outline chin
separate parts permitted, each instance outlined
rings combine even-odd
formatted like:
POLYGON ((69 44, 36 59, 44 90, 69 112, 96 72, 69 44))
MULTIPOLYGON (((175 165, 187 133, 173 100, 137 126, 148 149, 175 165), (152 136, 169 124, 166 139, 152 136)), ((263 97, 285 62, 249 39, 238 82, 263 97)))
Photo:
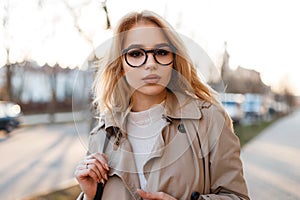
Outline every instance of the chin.
POLYGON ((143 86, 136 90, 138 91, 138 92, 148 96, 154 96, 161 95, 161 93, 165 92, 166 88, 166 87, 161 85, 155 84, 148 84, 143 86))

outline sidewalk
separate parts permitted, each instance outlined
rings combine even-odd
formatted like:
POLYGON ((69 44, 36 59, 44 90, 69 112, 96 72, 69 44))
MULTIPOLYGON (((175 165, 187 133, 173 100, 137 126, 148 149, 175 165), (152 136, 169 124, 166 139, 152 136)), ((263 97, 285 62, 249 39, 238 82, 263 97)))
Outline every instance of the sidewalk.
POLYGON ((292 114, 280 120, 271 126, 249 143, 244 146, 241 155, 243 162, 245 175, 251 199, 256 200, 263 200, 267 199, 278 200, 289 200, 287 199, 295 200, 300 199, 300 108, 292 114))
POLYGON ((0 139, 0 149, 1 161, 0 174, 0 199, 11 200, 16 200, 42 193, 47 193, 54 190, 67 187, 76 183, 74 177, 74 170, 78 163, 85 155, 87 150, 88 138, 90 126, 87 121, 80 121, 73 122, 72 113, 57 114, 56 119, 54 123, 50 123, 47 119, 47 115, 39 115, 23 116, 24 124, 20 127, 11 132, 11 134, 0 139))
POLYGON ((20 116, 21 126, 27 126, 44 124, 57 123, 68 123, 76 121, 76 122, 85 120, 86 118, 87 120, 87 113, 83 112, 67 112, 63 113, 54 113, 52 116, 48 113, 41 114, 27 115, 20 116))
MULTIPOLYGON (((270 199, 275 200, 295 200, 300 199, 300 109, 299 109, 290 115, 281 119, 269 127, 258 136, 244 146, 241 153, 241 157, 243 161, 245 176, 247 183, 251 200, 266 200, 270 199)), ((44 123, 50 123, 48 114, 41 114, 43 115, 22 116, 22 122, 23 126, 27 126, 44 123)), ((57 113, 55 116, 55 123, 74 122, 74 114, 76 121, 86 118, 87 114, 77 113, 57 113)), ((76 147, 81 146, 77 144, 76 147)))

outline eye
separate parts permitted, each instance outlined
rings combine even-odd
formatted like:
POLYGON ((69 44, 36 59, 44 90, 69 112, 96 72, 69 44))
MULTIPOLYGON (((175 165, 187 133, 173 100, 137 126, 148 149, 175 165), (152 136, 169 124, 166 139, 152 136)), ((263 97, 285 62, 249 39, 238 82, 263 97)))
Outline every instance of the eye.
POLYGON ((155 51, 156 55, 162 56, 166 56, 170 54, 170 51, 165 49, 158 49, 155 51))
POLYGON ((142 50, 136 49, 131 49, 133 50, 129 50, 127 53, 127 55, 134 58, 138 58, 144 56, 144 52, 142 50))

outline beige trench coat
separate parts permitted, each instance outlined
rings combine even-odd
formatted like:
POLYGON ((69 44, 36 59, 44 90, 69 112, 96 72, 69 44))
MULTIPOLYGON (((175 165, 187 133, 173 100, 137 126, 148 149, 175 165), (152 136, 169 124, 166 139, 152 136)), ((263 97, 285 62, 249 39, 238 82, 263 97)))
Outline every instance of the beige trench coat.
MULTIPOLYGON (((249 199, 246 184, 243 175, 242 164, 240 158, 240 147, 239 140, 232 130, 232 126, 231 121, 223 109, 204 101, 198 99, 196 100, 186 95, 169 92, 166 99, 166 104, 163 118, 165 118, 166 124, 152 151, 143 167, 145 176, 147 180, 147 191, 156 192, 160 191, 169 194, 177 199, 188 200, 193 192, 198 192, 201 194, 199 199, 249 199)), ((126 117, 128 112, 116 112, 112 115, 107 115, 102 119, 97 127, 91 132, 89 144, 89 153, 102 152, 104 151, 108 158, 109 170, 109 179, 105 185, 103 193, 102 199, 107 200, 114 200, 118 199, 131 200, 136 200, 141 199, 137 192, 140 184, 130 143, 126 136, 126 117), (106 134, 106 132, 109 137, 107 145, 103 150, 106 134)), ((78 199, 82 199, 82 195, 78 199)))

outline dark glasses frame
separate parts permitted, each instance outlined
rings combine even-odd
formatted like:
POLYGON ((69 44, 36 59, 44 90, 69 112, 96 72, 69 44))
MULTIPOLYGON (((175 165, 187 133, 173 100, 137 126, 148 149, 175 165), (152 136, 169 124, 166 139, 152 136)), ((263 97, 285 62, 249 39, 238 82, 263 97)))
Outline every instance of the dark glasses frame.
POLYGON ((125 58, 126 63, 131 67, 136 68, 138 68, 142 66, 147 62, 148 58, 148 53, 152 53, 155 61, 159 64, 163 66, 165 66, 169 65, 174 62, 176 53, 176 48, 172 45, 164 45, 153 48, 155 49, 146 50, 140 47, 130 47, 122 50, 122 54, 125 58), (143 51, 145 54, 145 58, 143 62, 139 65, 135 66, 135 65, 130 64, 129 60, 128 62, 127 53, 133 49, 137 49, 143 51), (161 63, 157 60, 156 56, 161 47, 169 47, 171 50, 172 56, 173 58, 171 62, 165 64, 161 63))

